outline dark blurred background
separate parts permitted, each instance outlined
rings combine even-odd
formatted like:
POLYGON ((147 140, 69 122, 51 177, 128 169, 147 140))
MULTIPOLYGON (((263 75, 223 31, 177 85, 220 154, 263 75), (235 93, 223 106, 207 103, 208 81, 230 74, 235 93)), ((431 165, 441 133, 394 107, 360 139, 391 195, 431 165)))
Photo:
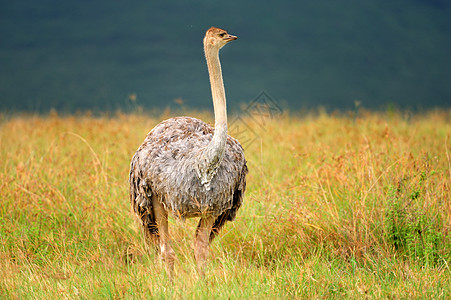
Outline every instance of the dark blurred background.
POLYGON ((265 91, 283 107, 294 110, 321 106, 331 109, 353 109, 357 100, 363 108, 382 109, 389 106, 412 109, 425 109, 435 107, 451 107, 451 0, 372 0, 273 1, 265 3, 245 0, 235 1, 126 1, 108 0, 86 1, 28 0, 0 1, 0 111, 48 112, 51 108, 65 112, 81 110, 106 111, 141 106, 145 109, 162 108, 182 105, 187 108, 211 109, 210 90, 202 46, 203 35, 210 26, 223 27, 240 38, 220 51, 229 106, 233 110, 265 91))

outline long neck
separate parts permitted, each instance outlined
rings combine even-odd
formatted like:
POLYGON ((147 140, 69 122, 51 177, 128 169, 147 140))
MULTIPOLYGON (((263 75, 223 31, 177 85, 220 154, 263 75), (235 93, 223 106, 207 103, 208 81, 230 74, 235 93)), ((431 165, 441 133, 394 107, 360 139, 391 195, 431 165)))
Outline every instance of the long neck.
POLYGON ((211 141, 201 154, 199 162, 199 175, 202 183, 209 189, 209 183, 215 174, 217 169, 221 163, 224 155, 227 138, 227 117, 225 91, 224 88, 218 49, 212 49, 205 45, 205 54, 208 67, 215 117, 215 130, 214 135, 211 141))
POLYGON ((226 99, 221 67, 219 57, 219 53, 218 49, 210 49, 207 47, 205 47, 205 53, 209 74, 213 103, 214 107, 215 119, 215 127, 220 126, 227 126, 227 120, 226 99))

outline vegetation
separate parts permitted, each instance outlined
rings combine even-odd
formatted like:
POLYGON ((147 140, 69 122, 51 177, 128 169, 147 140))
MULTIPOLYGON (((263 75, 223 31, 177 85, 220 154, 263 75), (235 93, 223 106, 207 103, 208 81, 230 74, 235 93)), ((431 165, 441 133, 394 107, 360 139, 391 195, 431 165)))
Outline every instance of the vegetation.
MULTIPOLYGON (((128 194, 128 175, 130 159, 148 131, 167 114, 152 118, 141 113, 96 117, 86 115, 62 116, 52 113, 45 117, 36 115, 0 116, 0 270, 0 299, 40 299, 203 298, 419 298, 446 299, 451 293, 451 277, 449 265, 451 260, 451 141, 451 111, 432 111, 421 114, 398 112, 380 113, 357 111, 349 114, 308 113, 296 117, 284 115, 277 117, 244 117, 231 122, 231 128, 241 128, 239 139, 245 142, 249 169, 248 184, 245 203, 234 222, 228 224, 212 245, 205 279, 197 273, 191 247, 196 221, 170 219, 174 248, 177 254, 175 277, 171 282, 155 253, 147 254, 141 237, 130 212, 128 194)), ((206 113, 191 113, 203 119, 212 120, 206 113)))

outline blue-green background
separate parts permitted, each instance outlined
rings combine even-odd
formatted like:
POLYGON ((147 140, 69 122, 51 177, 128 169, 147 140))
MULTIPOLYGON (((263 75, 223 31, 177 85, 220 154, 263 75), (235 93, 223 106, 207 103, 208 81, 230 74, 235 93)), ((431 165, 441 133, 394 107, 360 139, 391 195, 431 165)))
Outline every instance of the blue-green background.
POLYGON ((383 108, 388 105, 416 109, 451 106, 451 1, 386 0, 251 1, 151 1, 83 0, 73 1, 39 0, 6 1, 0 0, 0 110, 45 112, 52 108, 68 112, 88 109, 98 111, 128 108, 130 94, 137 94, 137 104, 147 109, 179 105, 173 99, 182 98, 185 107, 211 109, 210 93, 207 73, 202 50, 202 39, 205 31, 211 26, 223 27, 240 38, 220 51, 229 105, 232 109, 250 101, 264 90, 283 106, 292 110, 322 106, 332 109, 353 109, 356 99, 366 108, 383 108))

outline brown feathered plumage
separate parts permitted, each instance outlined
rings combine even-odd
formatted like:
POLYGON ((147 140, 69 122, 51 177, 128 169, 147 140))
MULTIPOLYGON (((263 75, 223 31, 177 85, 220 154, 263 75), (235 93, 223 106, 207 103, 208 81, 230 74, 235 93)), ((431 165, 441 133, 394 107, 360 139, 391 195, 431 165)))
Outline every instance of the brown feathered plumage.
POLYGON ((132 159, 130 173, 130 199, 132 207, 140 222, 148 243, 153 242, 159 244, 162 257, 167 263, 168 270, 172 272, 175 255, 170 245, 167 217, 169 212, 179 218, 201 217, 196 233, 195 248, 195 257, 201 268, 204 263, 208 252, 208 243, 214 238, 226 221, 233 221, 241 205, 246 185, 246 175, 248 171, 242 147, 237 140, 227 135, 227 123, 226 100, 218 51, 227 43, 237 38, 221 29, 212 27, 207 32, 204 39, 204 50, 209 72, 215 116, 215 126, 213 127, 197 119, 189 117, 178 117, 169 119, 158 124, 147 136, 132 159))

